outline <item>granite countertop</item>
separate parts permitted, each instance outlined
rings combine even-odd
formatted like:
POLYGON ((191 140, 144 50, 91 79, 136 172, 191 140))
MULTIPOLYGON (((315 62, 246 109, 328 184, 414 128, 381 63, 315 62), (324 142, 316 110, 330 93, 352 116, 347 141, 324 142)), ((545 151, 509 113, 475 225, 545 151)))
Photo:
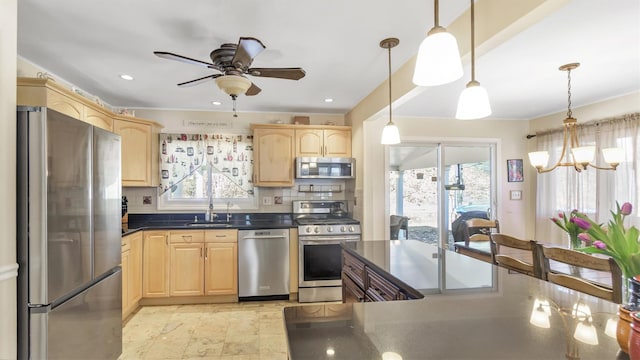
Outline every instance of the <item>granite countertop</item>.
POLYGON ((123 236, 129 235, 142 230, 174 230, 178 229, 183 230, 188 229, 193 230, 236 229, 243 230, 256 229, 271 229, 292 228, 297 226, 289 213, 233 213, 231 218, 227 223, 226 218, 226 214, 218 214, 218 218, 212 222, 207 222, 203 221, 204 217, 202 213, 186 213, 182 214, 129 214, 129 220, 127 224, 123 224, 123 236), (194 221, 197 217, 198 221, 194 221))
POLYGON ((365 241, 348 250, 362 257, 366 262, 386 271, 407 284, 415 284, 426 297, 418 300, 366 303, 310 305, 323 307, 312 317, 300 309, 303 305, 284 308, 284 313, 290 359, 495 359, 564 359, 568 348, 579 352, 572 354, 582 359, 603 359, 628 358, 619 349, 616 339, 604 334, 608 319, 617 319, 617 305, 613 303, 521 274, 511 273, 504 269, 449 251, 438 252, 436 247, 418 241, 401 240, 397 241, 365 241), (573 336, 578 321, 571 316, 571 308, 578 302, 589 306, 599 345, 591 345, 575 340, 573 336), (530 322, 534 306, 545 300, 551 305, 544 307, 550 323, 548 328, 537 327, 530 322), (449 290, 439 291, 438 272, 449 290), (439 254, 435 260, 432 254, 439 254))

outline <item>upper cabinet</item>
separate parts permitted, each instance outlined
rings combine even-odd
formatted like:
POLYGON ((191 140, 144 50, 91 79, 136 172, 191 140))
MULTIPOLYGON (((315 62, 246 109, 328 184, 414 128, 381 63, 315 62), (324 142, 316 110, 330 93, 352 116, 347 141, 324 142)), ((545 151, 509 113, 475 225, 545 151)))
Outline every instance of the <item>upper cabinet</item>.
POLYGON ((158 153, 158 134, 160 126, 153 122, 129 117, 119 116, 114 118, 114 133, 121 135, 122 145, 121 159, 122 165, 122 185, 132 187, 143 187, 158 186, 159 182, 158 153))
POLYGON ((342 127, 332 126, 328 128, 295 129, 296 145, 296 157, 351 157, 351 127, 342 127))
POLYGON ((254 185, 268 187, 290 187, 294 185, 295 129, 290 126, 278 126, 258 125, 252 124, 254 149, 254 185))

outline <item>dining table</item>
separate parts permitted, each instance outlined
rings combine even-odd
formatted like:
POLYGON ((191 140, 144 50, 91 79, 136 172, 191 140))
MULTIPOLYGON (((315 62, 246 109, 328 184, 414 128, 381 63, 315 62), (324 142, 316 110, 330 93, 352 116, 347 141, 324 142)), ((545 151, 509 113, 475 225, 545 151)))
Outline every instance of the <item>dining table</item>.
POLYGON ((380 240, 343 244, 343 249, 404 286, 409 286, 425 296, 421 299, 398 301, 347 303, 325 303, 284 307, 284 316, 289 358, 293 360, 304 359, 378 359, 389 360, 436 359, 629 359, 628 355, 620 350, 616 337, 618 304, 551 283, 534 277, 518 273, 416 240, 380 240))

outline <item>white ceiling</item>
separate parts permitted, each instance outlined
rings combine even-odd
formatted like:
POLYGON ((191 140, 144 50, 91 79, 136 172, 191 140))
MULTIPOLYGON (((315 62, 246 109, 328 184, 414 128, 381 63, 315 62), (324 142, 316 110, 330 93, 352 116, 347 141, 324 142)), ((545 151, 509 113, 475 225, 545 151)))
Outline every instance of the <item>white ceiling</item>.
MULTIPOLYGON (((178 88, 175 84, 211 74, 217 71, 156 57, 152 51, 166 51, 209 62, 209 53, 224 43, 236 43, 241 36, 257 37, 268 47, 252 62, 254 67, 304 67, 308 76, 298 81, 251 77, 263 91, 255 97, 239 97, 238 111, 313 113, 346 113, 387 78, 387 52, 377 44, 386 37, 399 37, 400 45, 392 50, 393 70, 397 69, 414 55, 427 30, 433 26, 433 1, 399 0, 338 0, 312 1, 288 0, 254 1, 198 0, 164 1, 138 0, 87 1, 77 0, 19 0, 18 5, 18 55, 116 107, 141 108, 231 110, 231 99, 218 89, 213 81, 187 88, 178 88), (134 81, 122 81, 118 75, 127 73, 135 77, 134 81), (218 108, 210 103, 215 100, 223 102, 218 108), (335 98, 333 103, 324 103, 326 97, 335 98)), ((550 16, 477 59, 477 78, 489 93, 496 118, 527 119, 563 110, 566 106, 566 74, 556 70, 560 64, 577 61, 583 65, 572 73, 574 107, 640 90, 640 2, 636 0, 573 0, 550 16)), ((464 77, 455 83, 428 89, 393 111, 402 116, 454 117, 458 94, 470 78, 467 68, 464 77)), ((440 23, 445 26, 469 8, 469 0, 440 1, 440 23)))

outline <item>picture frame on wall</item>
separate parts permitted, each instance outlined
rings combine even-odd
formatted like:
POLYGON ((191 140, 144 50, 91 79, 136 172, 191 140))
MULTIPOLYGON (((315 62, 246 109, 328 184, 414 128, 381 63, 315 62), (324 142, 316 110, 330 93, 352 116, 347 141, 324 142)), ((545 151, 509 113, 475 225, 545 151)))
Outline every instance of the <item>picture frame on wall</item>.
POLYGON ((508 182, 524 182, 523 165, 523 159, 507 159, 508 182))

